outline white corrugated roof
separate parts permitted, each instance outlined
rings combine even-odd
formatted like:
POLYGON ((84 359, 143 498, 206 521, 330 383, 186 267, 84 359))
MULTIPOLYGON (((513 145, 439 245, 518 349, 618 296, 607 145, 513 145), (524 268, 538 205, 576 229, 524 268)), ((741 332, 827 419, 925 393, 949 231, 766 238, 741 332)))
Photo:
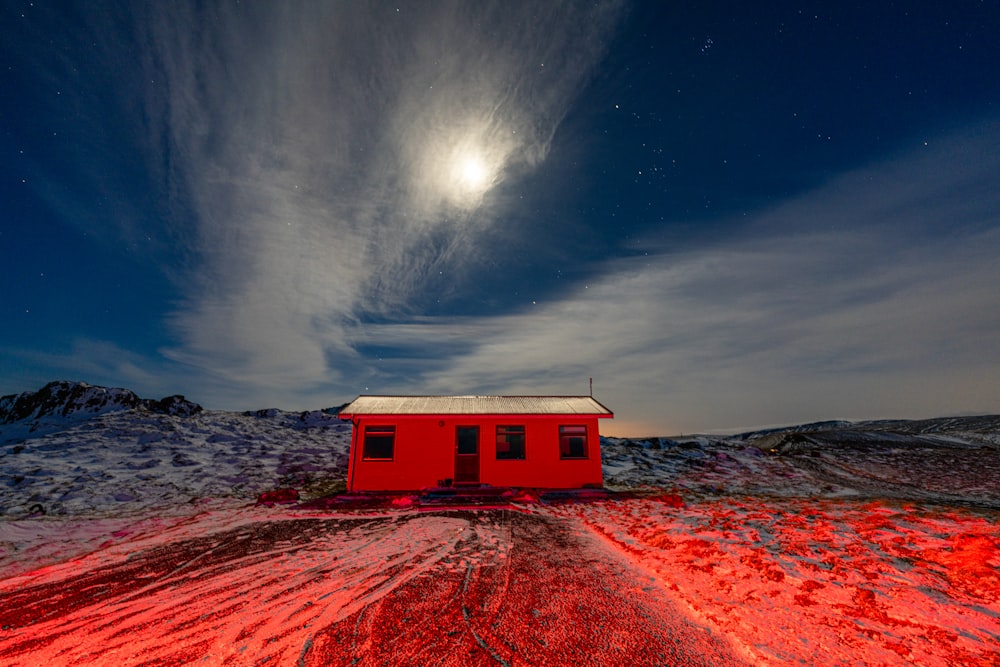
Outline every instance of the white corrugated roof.
POLYGON ((343 408, 339 413, 344 416, 363 415, 453 415, 503 414, 514 415, 568 415, 572 414, 613 416, 612 412, 590 396, 398 396, 384 396, 362 395, 343 408))

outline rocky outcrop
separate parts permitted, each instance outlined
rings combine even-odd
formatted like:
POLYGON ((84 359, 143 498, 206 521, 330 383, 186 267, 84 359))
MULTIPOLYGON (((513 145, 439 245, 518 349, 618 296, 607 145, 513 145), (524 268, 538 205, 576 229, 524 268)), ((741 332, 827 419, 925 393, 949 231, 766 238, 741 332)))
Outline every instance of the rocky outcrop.
POLYGON ((187 417, 202 412, 203 408, 198 404, 188 400, 181 394, 168 396, 158 400, 148 399, 144 399, 143 404, 150 411, 174 416, 187 417))

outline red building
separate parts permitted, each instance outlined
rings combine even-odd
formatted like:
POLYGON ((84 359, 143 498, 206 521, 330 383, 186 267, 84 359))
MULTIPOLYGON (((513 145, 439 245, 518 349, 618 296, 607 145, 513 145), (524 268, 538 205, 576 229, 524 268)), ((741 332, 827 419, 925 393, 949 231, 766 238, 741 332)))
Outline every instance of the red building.
POLYGON ((360 396, 341 410, 340 418, 352 421, 353 427, 347 486, 349 491, 400 491, 452 485, 484 485, 508 487, 557 488, 601 487, 603 483, 598 420, 613 417, 613 413, 590 396, 360 396))

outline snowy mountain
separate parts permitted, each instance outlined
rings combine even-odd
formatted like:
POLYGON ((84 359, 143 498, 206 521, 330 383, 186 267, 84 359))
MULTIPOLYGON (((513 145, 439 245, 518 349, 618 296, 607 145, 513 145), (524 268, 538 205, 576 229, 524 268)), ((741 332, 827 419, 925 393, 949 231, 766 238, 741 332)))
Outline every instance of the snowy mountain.
POLYGON ((52 416, 71 417, 87 417, 115 411, 144 408, 153 412, 182 416, 194 414, 202 410, 201 406, 187 400, 181 395, 174 395, 157 400, 140 398, 128 389, 93 386, 83 382, 56 381, 48 384, 36 392, 28 392, 0 397, 0 424, 7 424, 17 421, 36 419, 52 416))
POLYGON ((108 413, 140 409, 155 413, 179 416, 189 416, 202 411, 202 407, 180 395, 169 396, 158 400, 141 398, 129 389, 93 386, 83 382, 54 381, 34 392, 29 391, 0 397, 0 425, 17 425, 2 429, 0 443, 9 442, 64 428, 69 421, 77 421, 108 413))

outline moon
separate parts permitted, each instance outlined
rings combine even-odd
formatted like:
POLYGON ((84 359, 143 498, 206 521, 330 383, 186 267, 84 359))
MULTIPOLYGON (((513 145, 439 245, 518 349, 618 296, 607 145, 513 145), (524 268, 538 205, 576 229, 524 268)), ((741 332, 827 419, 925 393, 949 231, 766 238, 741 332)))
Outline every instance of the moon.
POLYGON ((425 195, 426 199, 417 199, 417 203, 431 206, 442 205, 448 209, 446 216, 458 211, 469 213, 480 208, 486 201, 488 193, 504 180, 505 167, 513 150, 511 144, 489 136, 489 129, 463 128, 461 132, 452 132, 450 136, 434 137, 432 141, 426 141, 418 162, 411 166, 410 174, 417 193, 425 195))
POLYGON ((450 165, 443 174, 445 181, 441 183, 448 201, 462 209, 471 210, 478 207, 486 194, 496 183, 499 170, 501 166, 490 152, 475 147, 454 150, 449 160, 450 165))
POLYGON ((460 184, 472 190, 481 190, 488 180, 488 171, 482 160, 477 157, 471 156, 461 160, 458 166, 458 179, 460 184))

